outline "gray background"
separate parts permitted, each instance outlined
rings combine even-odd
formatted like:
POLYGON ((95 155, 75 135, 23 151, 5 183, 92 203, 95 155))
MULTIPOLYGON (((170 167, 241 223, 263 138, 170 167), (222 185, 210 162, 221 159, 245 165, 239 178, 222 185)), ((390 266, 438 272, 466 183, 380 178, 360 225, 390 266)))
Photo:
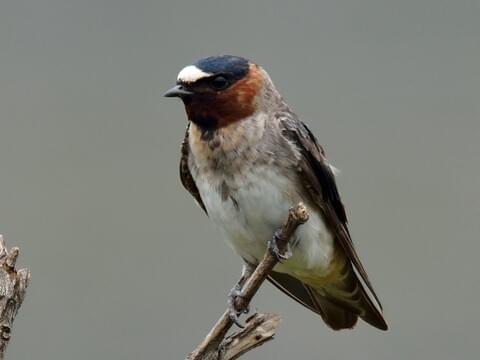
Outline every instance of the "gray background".
POLYGON ((361 323, 354 331, 332 332, 317 317, 266 284, 253 302, 253 309, 278 312, 285 318, 275 341, 248 355, 244 359, 478 359, 480 285, 478 281, 480 152, 480 6, 478 1, 409 0, 289 1, 212 1, 96 0, 1 0, 0 5, 0 229, 9 243, 22 249, 20 264, 31 268, 34 278, 15 325, 8 359, 180 359, 193 348, 225 307, 226 294, 239 274, 240 262, 179 183, 177 165, 186 120, 181 103, 160 97, 174 82, 178 70, 201 56, 223 53, 243 55, 263 64, 293 109, 307 122, 325 147, 330 160, 342 170, 338 183, 348 210, 354 239, 382 301, 391 330, 385 334, 361 323))

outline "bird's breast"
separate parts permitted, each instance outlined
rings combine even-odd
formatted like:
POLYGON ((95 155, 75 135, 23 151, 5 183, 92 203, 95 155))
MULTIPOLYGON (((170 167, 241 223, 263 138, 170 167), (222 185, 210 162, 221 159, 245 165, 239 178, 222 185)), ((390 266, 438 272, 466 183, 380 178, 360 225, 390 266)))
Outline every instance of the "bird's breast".
MULTIPOLYGON (((286 169, 275 168, 269 165, 250 168, 233 176, 225 176, 223 172, 204 174, 198 174, 195 180, 203 201, 210 217, 216 225, 224 231, 228 242, 240 256, 252 263, 256 263, 262 258, 265 251, 267 242, 286 219, 290 207, 301 201, 305 202, 297 183, 286 173, 286 169)), ((298 229, 293 240, 296 245, 293 258, 286 262, 277 266, 276 270, 300 276, 302 272, 309 272, 313 269, 327 269, 333 255, 333 242, 332 237, 321 216, 313 210, 309 221, 298 229)))

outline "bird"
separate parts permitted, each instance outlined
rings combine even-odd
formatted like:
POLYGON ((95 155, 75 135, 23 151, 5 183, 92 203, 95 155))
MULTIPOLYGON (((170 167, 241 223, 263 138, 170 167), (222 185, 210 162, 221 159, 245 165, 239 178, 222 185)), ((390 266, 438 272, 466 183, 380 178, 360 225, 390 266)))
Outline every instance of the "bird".
POLYGON ((332 330, 352 329, 360 318, 377 329, 387 330, 388 326, 384 318, 382 306, 355 248, 348 228, 346 212, 336 185, 337 170, 328 162, 324 150, 306 124, 291 110, 263 67, 243 57, 231 55, 219 55, 202 58, 178 72, 176 85, 166 92, 163 96, 180 98, 183 102, 188 120, 184 139, 181 146, 180 173, 181 183, 216 226, 222 230, 228 243, 243 260, 242 276, 230 292, 228 299, 231 318, 238 324, 238 315, 249 310, 236 308, 234 301, 248 277, 262 258, 266 249, 275 250, 274 233, 283 223, 290 208, 301 201, 309 211, 309 221, 297 229, 289 243, 291 254, 276 265, 268 277, 269 281, 284 293, 319 315, 332 330))

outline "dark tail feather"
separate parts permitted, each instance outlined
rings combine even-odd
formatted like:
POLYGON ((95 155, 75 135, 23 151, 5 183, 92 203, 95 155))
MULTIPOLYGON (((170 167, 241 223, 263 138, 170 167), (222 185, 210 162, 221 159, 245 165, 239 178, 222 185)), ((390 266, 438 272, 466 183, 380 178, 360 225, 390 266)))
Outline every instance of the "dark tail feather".
POLYGON ((381 330, 387 330, 388 326, 383 316, 380 303, 375 303, 375 295, 369 296, 365 288, 348 261, 341 272, 341 275, 337 281, 322 288, 319 291, 327 300, 336 305, 359 316, 365 321, 371 325, 381 330))
POLYGON ((356 324, 358 319, 358 315, 339 306, 325 297, 320 294, 314 289, 307 286, 308 291, 311 293, 312 300, 313 298, 319 310, 320 308, 320 314, 326 324, 334 330, 349 329, 353 328, 356 324))
POLYGON ((325 298, 328 302, 335 305, 339 308, 350 313, 355 314, 356 318, 358 316, 371 325, 381 330, 388 330, 388 326, 383 316, 380 312, 364 292, 362 288, 362 292, 359 299, 352 303, 352 298, 345 298, 339 297, 337 292, 333 297, 332 294, 334 293, 326 292, 325 298))

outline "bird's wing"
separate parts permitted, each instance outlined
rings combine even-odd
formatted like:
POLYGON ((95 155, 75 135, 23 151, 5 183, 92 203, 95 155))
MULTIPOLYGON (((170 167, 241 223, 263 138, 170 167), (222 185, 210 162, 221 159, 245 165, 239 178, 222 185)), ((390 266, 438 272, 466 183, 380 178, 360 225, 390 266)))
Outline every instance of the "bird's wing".
POLYGON ((188 161, 190 153, 189 142, 188 135, 189 137, 189 129, 190 123, 188 123, 184 139, 182 143, 181 150, 181 156, 179 169, 180 171, 180 177, 182 184, 187 191, 194 197, 197 203, 204 211, 208 215, 207 211, 201 197, 197 187, 194 180, 192 176, 188 165, 188 161))
POLYGON ((299 169, 302 184, 309 196, 322 212, 336 240, 340 244, 354 268, 368 288, 381 309, 382 307, 365 270, 358 256, 348 230, 346 212, 337 189, 333 172, 325 157, 323 149, 319 146, 315 137, 303 122, 301 122, 294 114, 287 114, 280 119, 283 136, 294 144, 300 152, 299 169))

